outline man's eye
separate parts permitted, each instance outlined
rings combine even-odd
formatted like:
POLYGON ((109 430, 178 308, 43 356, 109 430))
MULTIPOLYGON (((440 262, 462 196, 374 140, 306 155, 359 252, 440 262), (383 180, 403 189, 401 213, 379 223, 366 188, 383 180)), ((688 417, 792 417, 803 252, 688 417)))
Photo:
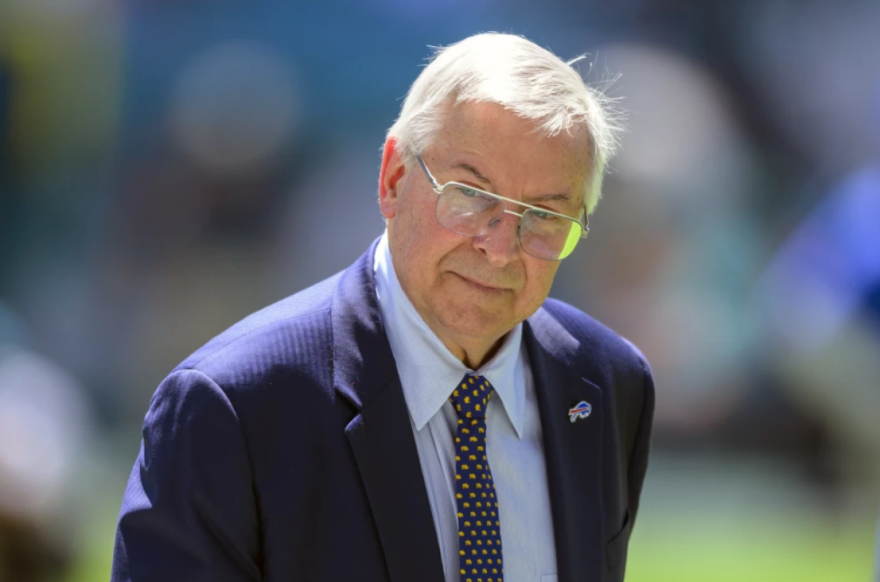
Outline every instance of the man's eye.
POLYGON ((547 212, 543 212, 539 210, 533 210, 534 215, 538 218, 543 219, 548 219, 552 217, 554 215, 552 215, 547 212))
POLYGON ((479 196, 479 192, 473 189, 465 187, 459 187, 459 189, 463 195, 470 197, 474 197, 479 196))

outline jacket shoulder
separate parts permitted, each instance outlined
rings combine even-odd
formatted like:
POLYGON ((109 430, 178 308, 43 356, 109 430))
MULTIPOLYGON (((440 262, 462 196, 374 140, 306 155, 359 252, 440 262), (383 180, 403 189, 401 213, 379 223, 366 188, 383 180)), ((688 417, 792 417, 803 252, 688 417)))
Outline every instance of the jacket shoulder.
POLYGON ((331 344, 330 333, 329 312, 333 293, 341 274, 337 274, 306 289, 287 297, 248 316, 219 334, 189 356, 175 368, 174 372, 185 370, 198 370, 210 376, 222 386, 232 380, 241 378, 241 373, 248 370, 255 372, 282 364, 289 366, 316 360, 315 350, 331 344))
POLYGON ((640 350, 630 341, 582 311, 562 301, 548 298, 542 308, 575 339, 579 345, 578 354, 602 362, 615 368, 650 374, 650 367, 647 360, 640 350))

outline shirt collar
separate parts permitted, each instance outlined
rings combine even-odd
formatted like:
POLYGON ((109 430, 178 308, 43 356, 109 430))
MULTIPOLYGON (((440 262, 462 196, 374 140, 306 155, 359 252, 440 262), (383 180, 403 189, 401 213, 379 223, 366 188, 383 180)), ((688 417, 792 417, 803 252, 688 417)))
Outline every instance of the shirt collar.
POLYGON ((416 430, 421 430, 442 407, 466 372, 486 377, 497 393, 506 414, 518 436, 522 438, 525 396, 525 381, 521 323, 510 331, 495 356, 476 371, 470 370, 448 350, 420 316, 401 287, 394 270, 386 230, 376 248, 374 260, 378 301, 386 331, 397 366, 406 402, 416 430))

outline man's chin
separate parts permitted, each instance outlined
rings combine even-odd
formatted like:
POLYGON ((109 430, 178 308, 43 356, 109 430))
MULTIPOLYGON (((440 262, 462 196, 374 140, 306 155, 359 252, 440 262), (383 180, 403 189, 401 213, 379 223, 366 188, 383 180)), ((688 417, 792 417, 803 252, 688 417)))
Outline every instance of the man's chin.
POLYGON ((502 316, 496 312, 484 310, 473 305, 469 306, 451 310, 439 316, 439 322, 447 332, 461 340, 465 340, 471 343, 478 342, 491 343, 502 337, 517 324, 510 322, 510 318, 502 316))

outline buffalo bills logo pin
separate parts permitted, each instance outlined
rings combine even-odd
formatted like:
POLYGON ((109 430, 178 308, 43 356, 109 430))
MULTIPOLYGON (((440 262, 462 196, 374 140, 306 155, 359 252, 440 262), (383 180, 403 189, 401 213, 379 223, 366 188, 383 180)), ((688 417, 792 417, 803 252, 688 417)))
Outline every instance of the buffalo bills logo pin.
POLYGON ((586 401, 582 401, 568 411, 571 423, 574 423, 576 420, 588 417, 590 415, 592 408, 590 404, 586 401))

